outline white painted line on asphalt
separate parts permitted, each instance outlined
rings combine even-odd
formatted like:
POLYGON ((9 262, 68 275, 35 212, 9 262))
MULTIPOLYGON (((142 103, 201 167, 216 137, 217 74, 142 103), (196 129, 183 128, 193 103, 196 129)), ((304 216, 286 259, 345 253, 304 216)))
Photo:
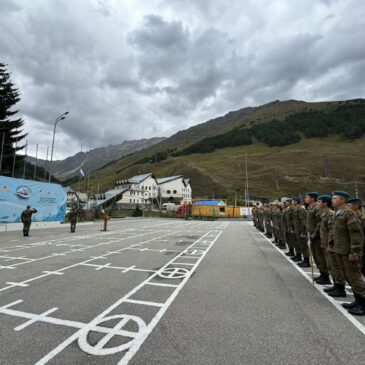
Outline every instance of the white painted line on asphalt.
POLYGON ((18 283, 19 282, 7 282, 4 284, 10 285, 14 287, 28 287, 29 285, 22 282, 18 283))
POLYGON ((131 299, 125 299, 124 302, 127 303, 138 304, 142 305, 151 306, 161 307, 165 304, 163 303, 159 303, 147 301, 131 299))
MULTIPOLYGON (((5 314, 16 317, 24 318, 28 319, 33 320, 32 323, 40 322, 47 323, 80 329, 89 328, 88 323, 84 323, 75 321, 67 320, 45 316, 40 316, 40 315, 12 309, 8 309, 24 301, 22 300, 18 300, 1 307, 0 308, 0 314, 5 314)), ((92 331, 96 332, 105 333, 107 334, 112 332, 115 333, 112 328, 99 326, 96 325, 92 327, 92 331)), ((136 333, 124 330, 119 330, 116 335, 133 338, 136 337, 136 333)), ((104 320, 107 321, 106 317, 104 320)))
MULTIPOLYGON (((160 238, 176 233, 176 231, 173 231, 144 241, 121 249, 115 252, 121 252, 130 248, 157 240, 160 238)), ((75 267, 84 265, 90 261, 94 261, 94 258, 89 259, 60 269, 56 271, 60 272, 63 271, 68 270, 75 267)), ((40 279, 49 275, 50 274, 44 274, 29 279, 22 282, 27 283, 40 279)), ((154 273, 157 271, 151 270, 137 269, 133 269, 133 271, 137 271, 154 273)), ((0 289, 0 292, 10 289, 14 287, 13 285, 9 285, 0 289)), ((52 254, 52 256, 65 256, 66 253, 60 253, 58 254, 52 254)), ((0 271, 2 268, 7 269, 15 269, 15 267, 10 267, 0 266, 0 271)), ((120 240, 114 240, 116 241, 111 241, 105 244, 110 244, 113 243, 122 241, 120 240)), ((138 237, 146 233, 134 235, 133 238, 138 237)), ((156 233, 161 231, 159 228, 152 233, 156 233)), ((96 258, 107 258, 103 256, 99 257, 96 258)), ((127 268, 117 268, 124 270, 127 268)), ((101 246, 99 244, 94 246, 101 246)), ((112 253, 104 255, 107 256, 112 253)), ((17 266, 14 263, 13 266, 17 266)), ((113 266, 109 268, 114 268, 113 266)))
POLYGON ((153 282, 149 282, 145 284, 148 285, 153 286, 168 287, 175 287, 175 288, 179 286, 177 284, 173 284, 159 283, 153 282))
MULTIPOLYGON (((317 289, 322 295, 326 299, 343 315, 365 336, 365 325, 364 325, 352 315, 348 313, 346 309, 342 307, 342 305, 338 303, 338 301, 333 298, 329 296, 317 285, 312 286, 317 289)), ((268 238, 262 233, 257 231, 261 236, 265 238, 265 240, 269 242, 271 246, 275 248, 297 271, 307 280, 312 284, 312 279, 299 267, 282 252, 278 247, 274 246, 268 238)), ((253 226, 250 225, 251 228, 254 229, 253 226)))
POLYGON ((33 318, 19 326, 14 328, 15 331, 20 331, 32 324, 38 321, 43 321, 41 320, 49 315, 47 314, 50 314, 58 310, 57 306, 47 311, 38 315, 34 316, 33 318))
POLYGON ((9 266, 0 266, 0 270, 5 269, 12 269, 10 270, 15 269, 17 268, 10 266, 9 266))
POLYGON ((64 274, 63 272, 51 271, 42 271, 42 273, 52 275, 64 275, 64 274))
MULTIPOLYGON (((80 348, 84 350, 85 352, 99 355, 103 355, 107 353, 101 351, 91 352, 94 351, 86 342, 87 336, 93 327, 97 324, 107 320, 107 315, 137 292, 141 288, 148 283, 168 267, 171 263, 182 255, 182 252, 161 268, 160 271, 155 273, 137 286, 128 293, 102 312, 96 317, 86 326, 82 330, 78 331, 61 343, 55 348, 36 363, 35 365, 42 365, 47 363, 61 352, 73 342, 78 339, 80 348)), ((184 278, 176 288, 149 324, 139 332, 134 340, 130 343, 125 357, 120 362, 120 364, 125 364, 132 358, 152 330, 157 324, 165 312, 174 300, 187 281, 191 276, 205 255, 202 255, 184 278)), ((206 250, 206 255, 212 246, 221 235, 223 231, 216 231, 216 238, 206 250)), ((191 245, 189 248, 193 247, 195 243, 199 242, 206 235, 204 235, 191 245)), ((122 351, 121 346, 118 350, 122 351)), ((123 350, 127 349, 124 346, 123 350)))

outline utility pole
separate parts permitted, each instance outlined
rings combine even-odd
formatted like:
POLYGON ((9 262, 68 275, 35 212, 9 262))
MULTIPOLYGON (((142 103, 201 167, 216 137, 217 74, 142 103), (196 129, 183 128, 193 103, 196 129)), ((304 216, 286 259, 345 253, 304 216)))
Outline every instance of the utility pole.
MULTIPOLYGON (((14 155, 13 159, 12 174, 12 178, 14 178, 15 169, 16 161, 16 156, 17 144, 18 140, 17 136, 15 142, 14 155)), ((17 131, 16 129, 16 133, 17 135, 17 131)))
POLYGON ((55 137, 56 129, 58 123, 66 118, 66 116, 69 112, 68 111, 57 117, 54 123, 53 138, 52 142, 51 155, 49 169, 49 182, 51 182, 51 172, 53 156, 54 148, 55 137))
POLYGON ((28 143, 26 140, 25 150, 25 154, 23 168, 23 179, 25 179, 26 161, 27 153, 27 149, 28 143))
POLYGON ((49 146, 47 146, 46 159, 44 166, 44 180, 46 180, 47 176, 47 172, 48 158, 49 146))
POLYGON ((247 158, 247 154, 245 154, 245 166, 246 182, 246 205, 248 209, 249 206, 249 190, 248 173, 248 169, 247 158))
POLYGON ((34 169, 34 173, 33 180, 36 180, 36 171, 37 167, 38 155, 38 143, 36 146, 36 157, 34 169))
POLYGON ((5 132, 3 132, 2 135, 1 151, 0 156, 0 172, 1 174, 2 166, 3 154, 5 139, 5 132))
POLYGON ((357 199, 358 197, 358 192, 357 181, 355 181, 355 193, 357 199))

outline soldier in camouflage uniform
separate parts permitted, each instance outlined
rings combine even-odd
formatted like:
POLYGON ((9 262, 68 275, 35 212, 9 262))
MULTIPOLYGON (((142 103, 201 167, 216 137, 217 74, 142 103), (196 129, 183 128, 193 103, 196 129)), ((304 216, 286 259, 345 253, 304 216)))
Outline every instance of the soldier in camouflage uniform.
POLYGON ((285 215, 285 225, 286 233, 285 231, 286 242, 288 246, 289 250, 286 254, 286 255, 291 257, 295 257, 295 253, 294 248, 293 239, 291 231, 292 221, 292 199, 288 200, 287 199, 285 212, 284 217, 285 215))
POLYGON ((271 221, 272 227, 273 239, 272 243, 275 243, 277 246, 279 242, 278 226, 277 215, 277 210, 276 205, 272 205, 270 206, 271 216, 271 221))
POLYGON ((346 205, 349 194, 342 191, 333 191, 332 202, 336 210, 334 217, 333 217, 329 239, 329 243, 332 247, 336 255, 336 259, 341 270, 345 276, 354 293, 355 298, 355 302, 343 304, 350 314, 365 316, 365 279, 361 272, 361 258, 363 254, 363 249, 364 237, 362 227, 360 222, 353 210, 347 208, 346 205))
POLYGON ((294 220, 294 228, 298 250, 302 256, 302 261, 298 263, 298 266, 303 267, 310 267, 309 257, 309 253, 307 241, 306 223, 307 213, 305 209, 302 204, 301 200, 298 196, 297 198, 293 198, 294 206, 293 216, 294 220))
POLYGON ((21 216, 21 220, 23 224, 23 236, 29 236, 30 227, 32 222, 32 214, 37 213, 37 209, 33 208, 32 209, 30 205, 28 205, 25 210, 22 211, 21 216))
POLYGON ((264 209, 263 207, 259 207, 258 212, 259 229, 262 233, 263 232, 265 231, 264 226, 264 209))
POLYGON ((280 203, 278 203, 276 207, 276 219, 277 225, 278 243, 278 247, 281 249, 285 249, 286 247, 284 241, 283 230, 283 217, 282 204, 280 203))
POLYGON ((258 215, 258 209, 255 205, 252 209, 252 214, 254 227, 258 229, 259 228, 258 215))
POLYGON ((266 204, 264 208, 264 216, 265 232, 265 236, 268 238, 272 238, 272 234, 271 219, 271 212, 270 208, 268 204, 266 204))
POLYGON ((283 203, 282 221, 284 242, 288 247, 288 252, 285 252, 285 255, 290 257, 295 256, 294 251, 294 249, 291 243, 289 235, 288 220, 288 210, 290 203, 291 205, 291 200, 288 200, 284 202, 283 203))
POLYGON ((306 226, 309 236, 311 244, 311 249, 314 261, 316 264, 320 272, 320 276, 314 279, 315 281, 319 280, 321 282, 328 282, 330 283, 328 270, 325 256, 324 251, 321 247, 320 230, 321 211, 317 205, 317 199, 319 194, 315 192, 310 192, 306 194, 305 200, 308 205, 307 210, 307 221, 306 226))
POLYGON ((293 249, 294 247, 295 255, 291 259, 296 262, 301 262, 302 260, 301 251, 300 249, 297 241, 295 232, 294 215, 296 208, 295 206, 296 202, 292 201, 291 205, 288 208, 287 223, 288 221, 288 233, 293 249))
MULTIPOLYGON (((331 210, 332 206, 332 197, 327 195, 323 195, 318 198, 317 203, 322 213, 321 218, 320 230, 321 246, 323 249, 325 254, 328 270, 332 277, 333 281, 333 286, 328 288, 324 288, 324 292, 328 293, 332 293, 336 292, 340 295, 346 294, 345 289, 346 279, 337 263, 336 256, 332 249, 328 244, 329 236, 331 229, 331 221, 333 220, 334 214, 333 210, 331 210)), ((318 285, 322 283, 317 281, 318 285)))
MULTIPOLYGON (((362 208, 363 204, 361 200, 358 198, 353 198, 348 200, 348 205, 355 213, 359 219, 361 223, 363 231, 364 237, 365 235, 365 215, 363 212, 362 208)), ((365 276, 365 239, 364 241, 363 248, 362 265, 362 269, 361 269, 364 276, 365 276)))

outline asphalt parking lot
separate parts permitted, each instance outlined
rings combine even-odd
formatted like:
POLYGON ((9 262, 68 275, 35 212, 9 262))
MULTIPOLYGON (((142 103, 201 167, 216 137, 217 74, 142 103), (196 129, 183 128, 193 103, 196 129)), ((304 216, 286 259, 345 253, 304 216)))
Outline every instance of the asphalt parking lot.
MULTIPOLYGON (((365 360, 365 322, 363 318, 355 319, 341 310, 340 302, 331 301, 309 279, 310 272, 297 269, 282 254, 247 222, 214 221, 210 222, 152 219, 111 221, 107 232, 101 232, 99 224, 78 226, 75 234, 69 233, 68 226, 31 231, 31 236, 23 238, 20 232, 0 233, 0 365, 29 364, 296 364, 320 363, 325 364, 359 364, 365 360)), ((349 289, 347 301, 352 301, 351 293, 349 289)))

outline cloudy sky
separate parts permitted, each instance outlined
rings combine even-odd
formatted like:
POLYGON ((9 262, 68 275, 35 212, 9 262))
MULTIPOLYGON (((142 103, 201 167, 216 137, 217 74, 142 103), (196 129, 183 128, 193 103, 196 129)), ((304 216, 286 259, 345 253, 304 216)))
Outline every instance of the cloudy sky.
POLYGON ((0 0, 0 61, 6 63, 22 95, 22 100, 18 107, 26 122, 30 153, 34 152, 36 142, 40 147, 40 154, 45 157, 46 146, 51 144, 53 120, 61 113, 69 111, 69 117, 59 125, 56 140, 55 158, 63 158, 79 151, 81 143, 86 148, 119 143, 125 140, 165 136, 233 110, 248 106, 258 105, 274 100, 292 98, 311 101, 365 97, 365 1, 355 0, 148 0, 0 0))

